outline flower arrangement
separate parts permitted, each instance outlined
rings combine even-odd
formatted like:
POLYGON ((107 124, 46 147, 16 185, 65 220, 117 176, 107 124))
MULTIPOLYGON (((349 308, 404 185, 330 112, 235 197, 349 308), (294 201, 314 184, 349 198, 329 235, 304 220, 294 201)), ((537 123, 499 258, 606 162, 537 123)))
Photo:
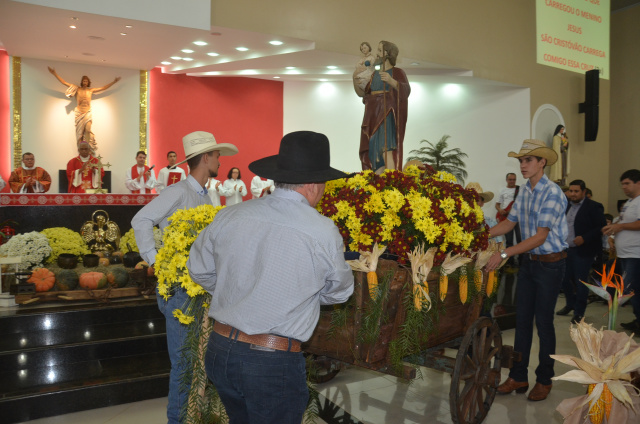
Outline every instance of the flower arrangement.
POLYGON ((603 269, 602 273, 594 272, 601 277, 601 281, 597 284, 593 285, 582 282, 584 284, 593 292, 604 299, 608 301, 609 310, 608 325, 608 330, 614 330, 617 319, 618 308, 626 303, 635 293, 624 295, 624 279, 619 275, 614 273, 616 260, 614 261, 608 273, 606 270, 606 265, 603 265, 603 269), (609 287, 613 288, 615 292, 613 298, 607 289, 609 287))
POLYGON ((477 203, 479 196, 474 190, 468 190, 457 184, 454 176, 445 172, 434 172, 429 166, 425 171, 415 166, 409 166, 405 171, 387 170, 380 176, 369 170, 358 173, 349 178, 327 182, 324 195, 318 204, 317 209, 335 222, 348 249, 352 251, 370 251, 375 243, 387 246, 387 251, 398 258, 401 264, 407 264, 409 254, 415 246, 423 245, 425 250, 431 247, 438 247, 434 260, 434 266, 443 264, 447 252, 470 256, 472 251, 486 250, 488 243, 488 229, 484 223, 484 216, 481 208, 477 203))
POLYGON ((0 246, 0 256, 20 256, 23 262, 17 267, 22 270, 31 268, 35 266, 41 266, 44 260, 51 255, 52 251, 46 236, 35 231, 27 233, 15 235, 6 243, 0 246))
MULTIPOLYGON (((136 242, 133 228, 128 231, 121 237, 119 249, 124 253, 129 252, 129 245, 132 251, 138 252, 139 250, 136 242)), ((155 248, 159 251, 163 244, 162 241, 162 231, 158 228, 154 226, 154 236, 155 248)))
POLYGON ((81 235, 74 231, 64 227, 55 227, 46 229, 41 232, 47 238, 52 251, 46 263, 54 263, 60 254, 67 253, 79 256, 90 253, 90 251, 81 235))

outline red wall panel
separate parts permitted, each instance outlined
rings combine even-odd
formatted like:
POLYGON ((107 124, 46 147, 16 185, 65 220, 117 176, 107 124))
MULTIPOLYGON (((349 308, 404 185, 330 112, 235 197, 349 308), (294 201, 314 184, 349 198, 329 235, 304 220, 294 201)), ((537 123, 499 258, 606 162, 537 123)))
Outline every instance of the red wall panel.
POLYGON ((283 135, 283 83, 252 78, 192 77, 184 75, 163 74, 158 67, 150 71, 149 96, 149 164, 155 164, 157 169, 166 166, 166 153, 171 150, 177 151, 179 161, 184 160, 184 151, 182 145, 182 136, 194 131, 208 131, 214 135, 218 143, 232 143, 238 147, 239 154, 229 157, 222 157, 218 180, 224 181, 230 168, 235 166, 241 170, 242 179, 249 189, 250 182, 254 175, 248 169, 248 164, 254 160, 278 153, 279 143, 283 135))
MULTIPOLYGON (((0 50, 0 153, 0 174, 5 182, 7 182, 12 170, 12 161, 11 132, 10 127, 11 123, 10 96, 10 58, 5 50, 0 50)), ((9 192, 8 182, 6 186, 1 192, 9 192)))

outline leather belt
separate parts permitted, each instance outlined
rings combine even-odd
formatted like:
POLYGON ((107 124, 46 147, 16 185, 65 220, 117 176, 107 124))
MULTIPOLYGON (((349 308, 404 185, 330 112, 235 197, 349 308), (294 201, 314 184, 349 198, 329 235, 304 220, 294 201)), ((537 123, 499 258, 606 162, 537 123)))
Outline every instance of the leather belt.
POLYGON ((567 253, 566 251, 562 251, 562 252, 553 253, 540 255, 533 254, 529 254, 530 259, 533 260, 543 262, 556 262, 567 257, 567 253))
POLYGON ((301 342, 297 340, 269 334, 265 334, 249 335, 228 325, 216 321, 213 327, 213 331, 222 336, 243 342, 280 351, 301 352, 301 342))
POLYGON ((391 91, 387 90, 377 90, 375 91, 371 91, 372 96, 373 95, 387 93, 391 91))

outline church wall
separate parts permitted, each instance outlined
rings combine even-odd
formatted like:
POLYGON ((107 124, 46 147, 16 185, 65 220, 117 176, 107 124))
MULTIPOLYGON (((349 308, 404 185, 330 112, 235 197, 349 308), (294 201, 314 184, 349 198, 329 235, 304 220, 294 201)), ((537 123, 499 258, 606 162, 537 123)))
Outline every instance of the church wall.
POLYGON ((78 84, 84 74, 90 77, 93 87, 101 87, 113 81, 114 77, 121 76, 121 80, 109 89, 92 97, 93 129, 98 145, 98 152, 103 158, 103 162, 113 165, 108 169, 112 172, 112 191, 118 193, 127 193, 124 183, 126 169, 135 164, 135 154, 139 147, 139 71, 135 70, 62 62, 46 61, 22 57, 22 152, 33 152, 36 158, 36 165, 44 168, 51 174, 53 181, 50 192, 58 193, 58 170, 65 169, 68 161, 77 155, 74 118, 75 98, 69 99, 64 96, 65 87, 47 71, 47 65, 55 68, 58 74, 69 83, 78 84))
MULTIPOLYGON (((11 146, 11 129, 10 122, 11 117, 10 106, 10 93, 11 89, 10 82, 10 58, 5 50, 0 50, 0 153, 0 174, 5 182, 7 182, 11 172, 12 167, 11 146)), ((1 192, 9 192, 8 183, 6 187, 1 192)))
POLYGON ((611 28, 612 61, 611 68, 611 95, 614 100, 611 106, 611 136, 612 142, 609 177, 609 210, 615 217, 617 213, 616 206, 616 200, 626 198, 620 187, 619 176, 628 169, 640 169, 640 112, 640 103, 639 99, 640 87, 640 30, 640 6, 636 6, 623 12, 612 15, 611 28))
POLYGON ((171 150, 177 151, 179 161, 184 160, 184 151, 182 145, 182 136, 194 131, 206 131, 212 133, 218 143, 232 143, 238 147, 239 153, 233 156, 220 158, 219 180, 226 180, 228 172, 232 167, 238 167, 248 189, 253 175, 247 167, 251 161, 270 155, 277 154, 280 140, 283 134, 283 82, 249 78, 205 78, 182 75, 163 74, 157 68, 151 71, 150 80, 150 97, 149 136, 151 148, 151 163, 155 163, 158 169, 166 165, 166 153, 171 150))
MULTIPOLYGON (((506 172, 518 172, 519 184, 523 182, 519 172, 518 162, 505 156, 511 150, 518 150, 521 144, 513 139, 521 140, 529 136, 529 89, 493 84, 489 81, 479 85, 476 78, 460 77, 456 79, 457 87, 452 87, 448 77, 412 77, 408 111, 407 129, 404 144, 404 160, 410 155, 410 151, 427 145, 419 141, 426 139, 435 144, 445 134, 450 135, 449 148, 459 148, 470 156, 465 159, 469 175, 465 182, 475 181, 480 183, 483 189, 497 194, 504 185, 506 172)), ((348 172, 361 171, 359 158, 360 130, 364 109, 361 99, 355 93, 351 82, 334 83, 286 82, 284 93, 284 132, 306 129, 325 133, 331 142, 331 162, 333 167, 348 172)), ((489 214, 493 209, 493 201, 484 208, 489 214)))
MULTIPOLYGON (((583 177, 595 193, 595 198, 606 203, 607 183, 609 172, 609 116, 610 94, 609 81, 600 80, 600 126, 597 143, 584 143, 584 115, 578 114, 578 104, 584 101, 584 75, 536 64, 536 30, 535 2, 504 0, 476 1, 399 0, 392 3, 381 0, 372 0, 366 3, 331 0, 319 2, 292 0, 265 0, 258 3, 248 0, 224 1, 212 0, 212 24, 216 25, 314 40, 318 49, 355 54, 361 41, 376 42, 381 39, 393 41, 399 46, 401 56, 472 70, 475 77, 517 85, 530 88, 530 121, 540 105, 551 104, 557 107, 564 117, 572 148, 570 179, 583 177)), ((514 136, 510 144, 522 143, 521 139, 514 136)))

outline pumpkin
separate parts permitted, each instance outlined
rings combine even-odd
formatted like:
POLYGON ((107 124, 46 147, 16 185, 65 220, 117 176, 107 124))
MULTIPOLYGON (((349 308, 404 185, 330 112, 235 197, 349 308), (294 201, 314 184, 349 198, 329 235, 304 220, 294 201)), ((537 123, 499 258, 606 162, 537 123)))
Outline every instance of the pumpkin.
POLYGON ((119 267, 111 267, 106 274, 109 285, 115 288, 121 288, 125 286, 129 281, 129 275, 127 271, 123 268, 119 267))
POLYGON ((56 273, 56 278, 55 285, 56 289, 60 291, 67 291, 76 289, 78 285, 79 279, 78 274, 73 270, 68 269, 64 269, 56 273))
POLYGON ((46 268, 36 268, 32 273, 31 277, 26 282, 35 284, 36 288, 36 292, 45 292, 50 290, 54 286, 55 280, 55 274, 51 271, 46 268))
POLYGON ((147 276, 152 276, 154 275, 154 271, 152 267, 149 267, 148 263, 146 261, 142 261, 137 264, 136 263, 135 269, 144 269, 146 266, 147 272, 147 276))
POLYGON ((122 251, 116 251, 112 252, 111 256, 113 257, 117 256, 121 258, 124 256, 122 255, 124 255, 122 251))
POLYGON ((99 265, 102 266, 109 266, 110 262, 109 258, 103 257, 102 256, 99 260, 99 265))
POLYGON ((107 278, 105 274, 100 272, 87 272, 80 275, 79 281, 79 285, 84 288, 93 290, 97 289, 101 289, 105 287, 107 283, 107 278))

